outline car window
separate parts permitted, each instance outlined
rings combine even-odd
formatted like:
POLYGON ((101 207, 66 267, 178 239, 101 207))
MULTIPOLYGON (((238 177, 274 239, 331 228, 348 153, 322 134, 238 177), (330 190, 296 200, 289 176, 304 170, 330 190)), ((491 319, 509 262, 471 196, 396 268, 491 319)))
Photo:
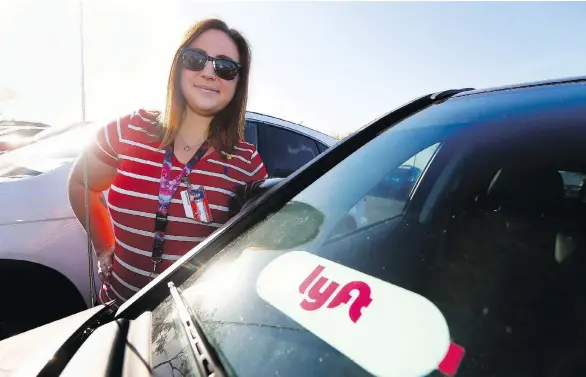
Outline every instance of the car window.
POLYGON ((29 127, 6 127, 0 131, 0 140, 20 137, 21 138, 29 138, 37 134, 43 130, 43 128, 29 127))
MULTIPOLYGON (((334 376, 398 375, 487 377, 491 376, 582 375, 585 371, 583 345, 586 341, 586 303, 583 290, 586 283, 586 206, 567 206, 567 187, 571 181, 560 172, 586 174, 586 130, 584 126, 586 91, 572 92, 562 86, 457 98, 430 107, 390 127, 319 177, 285 204, 222 246, 210 263, 200 267, 196 256, 187 267, 198 270, 179 288, 226 365, 239 376, 275 375, 334 376), (419 167, 417 181, 405 198, 401 213, 344 234, 334 234, 337 226, 356 204, 389 178, 409 176, 409 167, 419 167), (475 120, 470 108, 482 109, 482 116, 475 120), (536 108, 535 102, 547 104, 536 108)), ((153 313, 156 330, 152 342, 175 352, 177 345, 170 337, 167 299, 153 313)), ((168 357, 154 356, 159 364, 174 356, 170 351, 168 357)))
POLYGON ((316 143, 318 147, 319 152, 322 153, 328 149, 329 147, 326 145, 320 142, 316 141, 316 143))
POLYGON ((574 171, 558 171, 562 177, 564 185, 565 197, 566 199, 575 200, 581 200, 582 198, 581 192, 584 185, 584 178, 586 177, 583 173, 574 171))
POLYGON ((79 155, 86 144, 94 135, 96 128, 95 124, 79 124, 60 132, 56 132, 33 143, 4 154, 0 156, 0 178, 24 178, 38 175, 57 168, 72 161, 79 155))
POLYGON ((441 143, 437 143, 419 152, 404 162, 396 169, 379 182, 363 197, 351 208, 333 232, 339 234, 351 231, 402 215, 401 214, 408 200, 410 194, 422 172, 430 161, 441 143))
POLYGON ((245 123, 245 129, 244 131, 245 141, 249 143, 255 145, 253 146, 258 147, 257 128, 257 124, 258 123, 247 120, 245 123))
MULTIPOLYGON (((0 154, 6 153, 10 151, 26 145, 31 142, 41 133, 49 127, 45 127, 29 125, 18 125, 10 126, 0 126, 0 154)), ((4 122, 0 121, 0 123, 7 123, 9 122, 4 122)))
POLYGON ((270 177, 285 177, 289 175, 311 160, 319 154, 316 143, 310 138, 295 132, 271 125, 264 125, 259 129, 260 139, 259 152, 267 168, 270 177))

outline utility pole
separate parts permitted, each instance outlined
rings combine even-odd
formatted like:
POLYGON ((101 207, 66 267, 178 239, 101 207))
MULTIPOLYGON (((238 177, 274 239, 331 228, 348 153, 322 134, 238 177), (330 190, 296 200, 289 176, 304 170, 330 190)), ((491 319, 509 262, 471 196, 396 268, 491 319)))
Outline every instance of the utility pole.
MULTIPOLYGON (((85 217, 85 225, 87 237, 88 270, 89 281, 90 307, 94 307, 95 303, 96 303, 95 292, 93 261, 93 249, 90 234, 90 222, 89 181, 87 159, 88 149, 86 148, 83 153, 84 155, 84 175, 85 217)), ((80 47, 81 99, 82 122, 86 123, 85 73, 84 48, 83 10, 83 0, 79 0, 79 25, 80 47)))
POLYGON ((81 104, 82 118, 82 122, 86 122, 85 91, 85 72, 84 49, 84 40, 83 17, 83 0, 79 0, 79 25, 80 47, 80 57, 81 79, 81 104))

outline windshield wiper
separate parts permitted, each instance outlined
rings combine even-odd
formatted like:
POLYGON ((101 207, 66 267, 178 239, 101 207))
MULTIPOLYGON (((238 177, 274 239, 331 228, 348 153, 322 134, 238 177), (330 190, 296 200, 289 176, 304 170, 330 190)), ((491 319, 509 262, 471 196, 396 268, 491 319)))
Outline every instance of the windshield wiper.
POLYGON ((188 340, 199 371, 202 376, 226 377, 226 373, 216 353, 205 334, 202 330, 198 320, 194 319, 195 315, 191 314, 180 293, 172 281, 168 285, 174 303, 178 313, 180 322, 183 329, 188 340))

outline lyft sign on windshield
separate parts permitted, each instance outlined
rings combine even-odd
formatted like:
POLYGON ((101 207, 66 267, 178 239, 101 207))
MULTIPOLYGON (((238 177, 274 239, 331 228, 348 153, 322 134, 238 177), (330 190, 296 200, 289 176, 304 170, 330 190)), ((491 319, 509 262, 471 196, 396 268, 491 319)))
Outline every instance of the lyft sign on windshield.
POLYGON ((463 356, 463 349, 450 341, 449 330, 445 319, 437 307, 427 299, 415 293, 331 261, 303 251, 293 251, 282 255, 270 262, 261 273, 257 281, 257 292, 261 298, 291 318, 375 376, 424 376, 437 369, 447 375, 454 375, 463 356))

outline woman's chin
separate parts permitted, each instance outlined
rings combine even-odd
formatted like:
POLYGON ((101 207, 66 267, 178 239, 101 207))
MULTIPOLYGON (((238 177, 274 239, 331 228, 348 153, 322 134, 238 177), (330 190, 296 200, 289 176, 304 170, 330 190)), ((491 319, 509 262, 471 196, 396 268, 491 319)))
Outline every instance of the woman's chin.
POLYGON ((212 116, 219 112, 222 108, 220 104, 215 101, 213 103, 206 101, 198 101, 188 105, 191 110, 195 113, 204 116, 212 116))

